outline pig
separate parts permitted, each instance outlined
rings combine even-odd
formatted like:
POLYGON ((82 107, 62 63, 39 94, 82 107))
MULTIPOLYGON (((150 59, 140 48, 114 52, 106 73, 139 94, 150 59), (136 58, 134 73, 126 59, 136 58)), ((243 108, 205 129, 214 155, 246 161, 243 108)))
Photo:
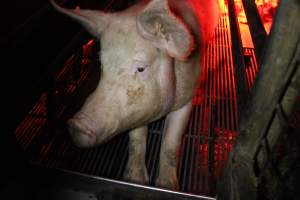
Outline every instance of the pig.
POLYGON ((76 145, 80 147, 91 147, 104 143, 117 135, 127 131, 129 135, 129 156, 123 180, 146 185, 149 180, 145 164, 146 141, 149 123, 166 116, 161 146, 159 164, 159 171, 155 183, 157 187, 175 190, 179 189, 176 166, 178 161, 177 152, 180 146, 181 137, 187 126, 192 107, 192 100, 200 70, 200 64, 206 44, 211 39, 218 20, 218 0, 163 0, 141 1, 125 10, 119 12, 107 13, 100 11, 76 8, 72 9, 63 8, 51 0, 51 2, 55 9, 78 22, 96 39, 100 42, 101 46, 99 57, 101 64, 101 78, 96 88, 88 97, 80 110, 67 122, 70 134, 76 145))

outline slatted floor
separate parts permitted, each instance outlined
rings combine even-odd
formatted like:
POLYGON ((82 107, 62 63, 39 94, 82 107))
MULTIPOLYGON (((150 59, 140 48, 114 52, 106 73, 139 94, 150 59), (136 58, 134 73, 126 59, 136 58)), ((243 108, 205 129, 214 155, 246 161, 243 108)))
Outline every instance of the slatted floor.
POLYGON ((213 194, 216 181, 222 173, 222 169, 228 158, 228 154, 231 149, 237 133, 237 115, 236 102, 235 83, 231 51, 231 41, 228 17, 224 9, 224 12, 219 21, 219 24, 215 32, 215 38, 209 45, 204 58, 201 70, 201 77, 198 85, 198 89, 194 98, 194 108, 187 132, 184 135, 181 152, 181 158, 179 168, 180 179, 183 190, 195 193, 199 191, 205 194, 213 194))
MULTIPOLYGON (((222 7, 223 13, 219 20, 219 24, 215 32, 215 39, 209 44, 203 60, 200 77, 196 94, 193 100, 193 110, 189 124, 183 136, 178 167, 178 174, 182 192, 187 192, 214 196, 216 183, 228 158, 228 154, 231 150, 236 138, 238 125, 237 116, 235 82, 231 51, 231 41, 229 23, 226 7, 222 7)), ((91 149, 80 149, 73 146, 65 127, 65 119, 77 110, 71 102, 82 102, 87 94, 82 95, 86 88, 91 88, 91 80, 97 71, 91 62, 91 52, 95 43, 92 39, 83 48, 82 58, 75 53, 68 58, 56 77, 57 87, 53 94, 57 102, 55 112, 59 119, 53 122, 47 119, 47 110, 48 92, 44 93, 16 130, 15 134, 19 142, 33 163, 37 163, 49 167, 61 168, 84 173, 121 180, 127 160, 128 138, 126 134, 119 136, 108 143, 91 149), (74 76, 74 71, 79 75, 78 77, 74 76), (79 58, 79 66, 76 66, 79 58)), ((150 134, 148 134, 146 164, 150 177, 150 185, 154 185, 154 181, 157 173, 158 159, 164 119, 152 123, 149 127, 150 134)), ((253 70, 257 70, 254 59, 252 50, 246 49, 249 60, 247 76, 249 83, 253 84, 254 75, 253 70)))

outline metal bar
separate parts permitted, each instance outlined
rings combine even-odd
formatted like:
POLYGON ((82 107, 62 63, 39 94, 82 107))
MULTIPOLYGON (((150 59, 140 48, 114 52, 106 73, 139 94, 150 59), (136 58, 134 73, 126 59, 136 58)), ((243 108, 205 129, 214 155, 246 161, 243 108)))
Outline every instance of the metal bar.
POLYGON ((193 183, 192 187, 192 191, 195 192, 197 191, 197 185, 199 181, 198 178, 198 163, 199 155, 198 155, 200 143, 199 133, 200 131, 199 127, 199 123, 201 123, 201 121, 199 119, 200 111, 200 107, 199 105, 195 105, 194 108, 196 110, 195 123, 196 121, 194 128, 194 136, 196 140, 193 148, 195 148, 195 153, 194 151, 195 156, 195 160, 194 173, 195 181, 193 183))
POLYGON ((190 117, 190 121, 188 130, 189 134, 189 140, 191 140, 192 145, 191 145, 190 149, 191 147, 190 154, 191 152, 190 161, 189 178, 188 188, 188 191, 192 191, 193 183, 195 178, 194 175, 194 170, 192 170, 196 167, 194 166, 195 162, 195 144, 196 146, 195 139, 194 128, 196 115, 196 111, 193 106, 192 115, 190 117))
MULTIPOLYGON (((203 191, 206 192, 207 192, 208 179, 209 174, 208 170, 209 166, 209 158, 208 160, 209 154, 208 156, 209 152, 208 151, 210 139, 209 136, 210 136, 209 132, 211 116, 210 115, 211 111, 210 100, 211 82, 210 84, 211 76, 211 74, 209 68, 211 65, 211 57, 208 57, 207 61, 207 65, 205 66, 206 70, 206 74, 205 78, 207 85, 206 83, 205 94, 205 116, 204 131, 206 138, 206 140, 204 144, 203 154, 204 156, 204 168, 203 173, 204 171, 203 187, 203 191)), ((209 45, 208 49, 210 56, 211 54, 211 45, 209 45)))
POLYGON ((101 158, 100 162, 99 162, 100 164, 98 168, 102 170, 100 172, 101 176, 103 176, 105 175, 105 170, 104 165, 106 164, 105 161, 107 160, 107 156, 108 152, 110 149, 108 145, 107 144, 103 146, 102 149, 102 153, 103 151, 101 158))
POLYGON ((243 53, 241 37, 238 23, 237 19, 235 6, 234 4, 234 0, 228 0, 228 12, 230 24, 231 36, 232 51, 233 59, 234 70, 235 72, 236 86, 238 105, 238 113, 241 113, 245 104, 248 92, 247 88, 247 84, 245 78, 245 66, 243 53))
MULTIPOLYGON (((47 184, 46 187, 56 186, 54 187, 66 188, 67 190, 87 192, 88 193, 99 198, 108 193, 112 195, 113 199, 139 199, 143 200, 145 199, 158 200, 162 199, 167 200, 175 199, 182 200, 190 199, 188 200, 215 200, 215 198, 200 195, 196 195, 168 190, 135 184, 103 178, 82 174, 60 169, 42 168, 38 166, 34 166, 34 171, 36 175, 35 179, 37 185, 41 182, 47 184)), ((52 193, 51 195, 55 195, 56 199, 60 199, 62 197, 63 193, 60 191, 55 194, 52 193)))
MULTIPOLYGON (((219 116, 220 116, 218 124, 218 136, 219 142, 218 146, 219 146, 221 142, 222 148, 222 155, 224 151, 223 147, 224 141, 224 131, 226 128, 226 122, 225 113, 227 113, 226 106, 226 97, 227 99, 226 90, 227 87, 226 82, 226 72, 225 61, 224 50, 226 47, 223 36, 225 34, 223 33, 224 29, 219 29, 219 37, 218 39, 219 43, 218 45, 220 50, 219 63, 218 62, 220 76, 219 79, 219 85, 220 89, 218 94, 219 98, 218 102, 219 104, 219 116)), ((217 162, 218 162, 216 174, 216 179, 220 176, 223 165, 222 160, 218 159, 217 162)), ((222 19, 220 19, 221 23, 222 19)), ((220 152, 220 151, 221 150, 217 151, 220 152)))
MULTIPOLYGON (((91 156, 87 159, 89 159, 86 168, 87 172, 93 174, 95 173, 94 169, 96 165, 97 157, 101 155, 98 154, 101 152, 101 148, 100 147, 96 147, 98 148, 92 149, 91 154, 91 156)), ((103 156, 102 154, 101 158, 103 156)), ((98 166, 99 168, 99 165, 98 166)))
POLYGON ((204 55, 203 62, 203 69, 201 69, 201 80, 200 84, 201 88, 201 110, 202 108, 201 116, 200 118, 202 123, 200 124, 200 128, 199 139, 201 147, 199 150, 199 167, 200 175, 199 180, 200 178, 198 190, 201 191, 203 191, 203 185, 205 177, 204 174, 204 165, 205 157, 203 149, 203 147, 206 141, 202 142, 201 134, 205 136, 206 132, 205 134, 206 112, 206 103, 207 99, 206 88, 208 84, 204 84, 205 79, 206 80, 207 75, 208 55, 207 56, 208 49, 204 55))
MULTIPOLYGON (((239 84, 236 81, 235 76, 234 69, 233 56, 232 53, 231 49, 228 49, 229 53, 229 61, 230 59, 229 66, 230 66, 233 66, 233 68, 231 67, 230 67, 230 71, 229 69, 231 75, 230 76, 231 90, 230 88, 231 94, 231 99, 232 97, 235 101, 235 102, 232 108, 233 118, 232 122, 234 123, 234 130, 237 131, 238 123, 238 100, 236 88, 236 84, 239 84)), ((230 37, 230 41, 232 40, 229 34, 228 35, 228 40, 230 37)))
POLYGON ((113 152, 113 156, 111 157, 111 161, 109 167, 108 165, 107 174, 111 174, 111 173, 113 166, 114 163, 116 159, 118 152, 119 154, 119 149, 120 149, 122 145, 121 144, 123 140, 121 139, 123 138, 118 138, 118 141, 115 142, 115 150, 113 152))
MULTIPOLYGON (((182 189, 183 191, 187 191, 189 190, 189 186, 190 176, 189 177, 190 167, 192 162, 190 155, 191 147, 191 138, 189 136, 189 131, 188 134, 185 135, 186 143, 186 148, 184 154, 185 159, 184 172, 183 186, 182 189)), ((187 128, 189 129, 190 128, 190 124, 187 128)))
MULTIPOLYGON (((121 179, 123 176, 123 172, 125 168, 128 158, 128 154, 124 155, 126 156, 121 156, 120 167, 116 174, 116 178, 121 179)), ((124 141, 123 139, 122 145, 121 152, 125 152, 128 146, 128 137, 125 137, 124 141)))
MULTIPOLYGON (((196 103, 194 103, 194 109, 196 110, 196 114, 194 130, 194 137, 196 138, 196 142, 195 147, 196 145, 195 156, 195 169, 194 167, 195 175, 195 181, 193 184, 192 192, 193 191, 198 191, 199 185, 199 159, 200 159, 199 155, 199 151, 201 143, 200 139, 201 125, 202 121, 201 120, 201 105, 203 101, 202 98, 202 96, 200 96, 202 89, 202 87, 199 87, 200 84, 202 80, 202 75, 200 75, 200 77, 198 80, 197 84, 198 86, 196 94, 196 99, 197 97, 196 103)), ((198 63, 201 65, 198 67, 202 67, 202 63, 198 63)))
POLYGON ((155 123, 155 132, 152 132, 152 144, 150 147, 150 155, 149 159, 147 163, 147 167, 148 167, 150 174, 149 172, 150 185, 154 185, 155 183, 155 179, 157 175, 158 171, 156 169, 157 166, 159 161, 160 156, 159 152, 161 143, 161 139, 163 136, 163 130, 164 122, 162 121, 160 121, 155 123), (156 132, 159 130, 160 130, 160 132, 156 132))
MULTIPOLYGON (((220 60, 219 64, 221 77, 220 78, 220 87, 222 87, 220 90, 220 112, 219 133, 218 138, 219 136, 219 142, 221 139, 222 151, 222 159, 219 158, 219 173, 216 174, 216 178, 220 177, 222 173, 223 164, 224 146, 224 142, 225 132, 228 128, 227 124, 229 120, 228 121, 229 117, 225 117, 226 113, 227 115, 229 114, 228 109, 228 105, 226 101, 228 98, 227 90, 228 86, 226 77, 228 73, 226 65, 225 66, 226 61, 225 52, 226 45, 224 37, 224 34, 226 30, 222 29, 223 30, 219 30, 220 38, 219 37, 220 45, 220 60)), ((223 21, 223 19, 220 20, 223 21)))
POLYGON ((230 116, 230 123, 229 127, 232 127, 232 130, 235 131, 236 129, 235 122, 234 124, 236 117, 237 119, 237 113, 235 116, 235 114, 237 111, 236 106, 235 108, 236 102, 234 101, 236 97, 235 89, 234 74, 231 66, 233 66, 232 57, 232 55, 231 48, 232 50, 231 43, 230 31, 229 26, 228 17, 226 18, 224 18, 224 22, 226 25, 228 32, 224 33, 225 41, 228 47, 226 49, 226 53, 225 57, 227 58, 226 61, 226 72, 227 70, 226 76, 228 84, 228 98, 234 102, 234 105, 230 104, 229 106, 230 116))
MULTIPOLYGON (((224 19, 224 26, 226 26, 227 31, 223 32, 224 43, 226 44, 226 48, 224 50, 224 58, 227 58, 225 63, 224 64, 225 72, 224 70, 225 76, 225 80, 224 80, 226 88, 225 92, 225 96, 226 96, 228 101, 226 104, 226 109, 228 113, 228 117, 226 121, 226 130, 225 128, 226 134, 226 138, 224 138, 224 140, 228 146, 230 140, 229 139, 229 134, 234 131, 233 123, 234 119, 232 107, 232 103, 235 103, 231 94, 233 93, 234 87, 232 87, 231 79, 233 78, 231 73, 233 65, 232 66, 231 59, 231 55, 232 57, 230 50, 231 50, 230 45, 229 32, 230 30, 228 26, 228 17, 227 17, 225 18, 224 19)), ((227 157, 228 151, 227 153, 228 149, 226 149, 226 154, 225 154, 227 157)), ((223 117, 225 118, 225 114, 223 117)), ((226 157, 225 158, 226 161, 226 157)))
POLYGON ((260 62, 267 39, 267 34, 259 14, 257 7, 255 3, 255 0, 242 0, 243 5, 246 15, 249 26, 250 31, 252 38, 252 39, 254 46, 255 55, 258 61, 259 62, 260 62))
POLYGON ((105 159, 102 163, 103 169, 103 174, 105 174, 108 178, 110 174, 107 172, 110 170, 109 167, 113 162, 112 158, 112 154, 116 151, 116 138, 114 138, 114 140, 109 142, 109 143, 106 144, 107 152, 105 155, 105 159))
POLYGON ((186 135, 184 134, 181 141, 182 141, 182 144, 180 148, 180 156, 178 168, 179 175, 178 176, 180 188, 183 188, 184 183, 183 182, 183 175, 184 173, 183 168, 184 158, 185 160, 184 154, 186 146, 185 144, 186 142, 185 143, 186 139, 186 135))
MULTIPOLYGON (((111 174, 106 173, 106 169, 108 167, 105 165, 110 165, 111 161, 110 159, 108 162, 106 161, 109 156, 107 157, 107 156, 111 150, 111 149, 110 147, 109 149, 107 144, 103 144, 105 145, 99 146, 99 152, 96 159, 97 161, 96 165, 97 169, 95 168, 94 168, 95 170, 93 174, 94 174, 102 176, 108 176, 111 174)), ((114 146, 113 144, 112 146, 114 146)), ((126 150, 127 152, 127 149, 126 150)))

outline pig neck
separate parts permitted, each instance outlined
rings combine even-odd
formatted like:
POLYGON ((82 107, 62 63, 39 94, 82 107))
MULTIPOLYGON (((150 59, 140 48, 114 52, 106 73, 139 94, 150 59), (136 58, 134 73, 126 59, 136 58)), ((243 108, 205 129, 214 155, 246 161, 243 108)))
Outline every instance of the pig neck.
POLYGON ((170 57, 166 52, 161 52, 160 55, 160 62, 159 80, 159 84, 161 87, 160 91, 162 99, 161 97, 161 111, 162 115, 169 112, 172 108, 176 99, 176 81, 175 66, 174 58, 170 57))
POLYGON ((190 56, 187 61, 182 61, 176 60, 174 61, 176 86, 175 93, 175 97, 173 105, 171 109, 172 111, 176 110, 180 108, 189 102, 193 98, 197 78, 200 72, 200 58, 204 48, 204 44, 202 36, 202 32, 200 30, 200 18, 199 13, 196 13, 193 6, 194 0, 188 0, 184 1, 180 0, 169 0, 169 4, 171 8, 175 15, 181 19, 189 28, 194 37, 196 43, 196 47, 190 56))

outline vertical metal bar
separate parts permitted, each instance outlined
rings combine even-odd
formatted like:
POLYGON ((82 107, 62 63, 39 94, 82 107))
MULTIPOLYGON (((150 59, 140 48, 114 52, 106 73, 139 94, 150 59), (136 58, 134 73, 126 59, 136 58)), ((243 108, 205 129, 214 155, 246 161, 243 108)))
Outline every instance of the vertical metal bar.
MULTIPOLYGON (((162 132, 159 134, 155 134, 154 141, 155 141, 154 144, 155 144, 153 148, 154 149, 153 154, 154 152, 153 157, 153 158, 152 162, 153 160, 151 167, 151 172, 152 172, 151 176, 153 181, 152 184, 155 184, 155 181, 154 181, 157 176, 157 175, 159 171, 157 170, 159 170, 157 166, 159 165, 161 144, 163 135, 162 132)), ((163 129, 162 127, 162 129, 161 132, 163 129)), ((162 126, 163 128, 163 125, 162 126)))
POLYGON ((154 156, 155 139, 156 132, 159 125, 159 122, 155 122, 150 125, 147 138, 147 144, 146 161, 146 166, 148 170, 149 168, 149 181, 151 182, 153 175, 152 175, 153 173, 151 169, 150 168, 152 162, 153 154, 154 156))
POLYGON ((104 166, 107 159, 107 155, 109 151, 109 147, 107 144, 103 146, 102 150, 102 154, 99 164, 100 164, 98 168, 99 168, 99 174, 103 175, 101 176, 105 175, 105 170, 104 166))
POLYGON ((201 70, 201 99, 202 97, 201 104, 201 110, 202 108, 201 116, 201 122, 199 137, 199 142, 201 145, 201 147, 199 151, 199 173, 200 175, 199 180, 200 178, 198 190, 203 191, 205 175, 204 172, 205 157, 204 146, 206 142, 207 137, 205 128, 206 124, 206 106, 207 98, 206 89, 208 85, 206 81, 207 81, 207 77, 208 55, 209 49, 207 49, 204 55, 203 62, 203 66, 201 70))
POLYGON ((178 167, 179 181, 180 186, 181 190, 184 186, 182 185, 184 185, 183 180, 184 170, 183 165, 185 157, 184 154, 186 146, 185 143, 186 145, 186 134, 184 134, 181 140, 180 154, 180 158, 178 167))
MULTIPOLYGON (((115 164, 116 159, 120 149, 122 145, 122 141, 124 141, 124 138, 119 138, 117 142, 116 140, 116 145, 115 143, 116 148, 113 148, 114 150, 111 160, 111 162, 108 168, 107 175, 108 173, 111 177, 112 167, 113 169, 113 164, 115 164)), ((124 153, 123 151, 122 153, 124 153)))
POLYGON ((199 157, 198 153, 199 149, 199 140, 200 142, 199 133, 199 123, 201 123, 201 121, 199 119, 201 110, 199 105, 195 105, 194 108, 196 110, 195 119, 196 124, 195 122, 194 132, 195 142, 194 146, 195 150, 195 160, 194 175, 194 179, 192 191, 196 192, 197 191, 198 177, 198 161, 199 157))
POLYGON ((223 52, 224 46, 222 32, 222 19, 220 19, 220 26, 218 30, 218 33, 219 37, 217 38, 218 42, 217 46, 219 50, 218 62, 218 66, 219 70, 218 69, 219 77, 219 81, 218 88, 219 86, 218 99, 218 106, 219 108, 217 112, 218 112, 219 117, 216 131, 218 140, 217 144, 218 150, 218 156, 216 160, 217 163, 216 168, 215 180, 217 179, 219 175, 218 175, 222 166, 222 163, 218 161, 221 153, 220 149, 220 145, 222 145, 221 141, 224 128, 224 122, 223 111, 225 107, 224 106, 225 97, 224 96, 224 86, 225 88, 224 79, 224 59, 223 52))
POLYGON ((86 163, 88 162, 90 155, 92 152, 92 150, 90 149, 88 150, 84 150, 82 158, 84 159, 81 160, 80 167, 80 171, 82 172, 86 172, 86 163))
MULTIPOLYGON (((221 73, 220 82, 220 119, 219 138, 219 142, 221 143, 222 147, 222 154, 224 154, 224 147, 223 149, 224 143, 224 132, 226 129, 226 124, 227 118, 224 117, 225 115, 224 111, 228 111, 226 109, 226 99, 227 101, 226 88, 228 87, 226 81, 226 73, 227 71, 225 63, 227 58, 225 57, 224 53, 226 46, 225 42, 224 41, 224 34, 225 28, 223 23, 223 17, 220 19, 221 25, 219 32, 220 36, 219 38, 220 50, 219 66, 220 64, 220 75, 221 73)), ((219 167, 219 173, 216 178, 218 179, 220 175, 223 166, 221 161, 219 167)))
POLYGON ((101 151, 101 147, 96 147, 98 148, 93 148, 92 151, 92 153, 89 159, 89 165, 86 166, 88 172, 94 174, 95 172, 95 170, 94 170, 97 163, 97 158, 99 155, 101 151))
MULTIPOLYGON (((259 70, 259 68, 256 57, 253 58, 255 59, 252 59, 255 72, 255 76, 258 72, 259 70)), ((251 50, 252 55, 254 50, 252 49, 251 49, 251 50)))
POLYGON ((227 89, 227 95, 229 102, 227 103, 230 116, 227 123, 229 123, 226 130, 227 132, 226 142, 229 148, 231 140, 230 139, 230 134, 232 134, 235 130, 235 120, 237 116, 235 113, 237 113, 236 103, 236 99, 235 90, 236 89, 235 84, 234 78, 232 57, 231 36, 231 32, 229 26, 229 19, 227 14, 225 18, 224 16, 224 25, 226 29, 226 31, 224 31, 224 35, 225 43, 227 47, 225 50, 226 64, 226 71, 225 75, 226 79, 226 83, 228 84, 227 89))
POLYGON ((149 134, 152 134, 152 138, 151 140, 152 144, 150 147, 150 154, 147 154, 150 156, 148 161, 147 163, 147 167, 149 170, 149 174, 150 184, 153 185, 155 184, 155 179, 158 172, 156 169, 160 158, 160 154, 159 153, 161 142, 161 138, 163 137, 163 133, 164 121, 162 120, 155 122, 155 131, 149 134))
MULTIPOLYGON (((110 175, 109 171, 110 172, 111 171, 110 166, 112 166, 114 160, 113 160, 112 156, 117 150, 117 146, 118 142, 115 138, 114 140, 109 142, 108 144, 107 142, 108 150, 108 151, 105 157, 106 159, 103 164, 103 169, 104 173, 108 178, 110 175)), ((120 139, 119 137, 118 141, 120 139)))
POLYGON ((214 111, 215 113, 214 100, 214 80, 213 59, 215 59, 211 55, 215 55, 213 53, 213 45, 210 45, 210 60, 209 58, 210 63, 209 64, 208 69, 209 74, 208 79, 209 86, 208 91, 208 99, 209 97, 208 104, 209 111, 208 114, 208 122, 207 126, 208 130, 208 137, 207 160, 206 175, 207 173, 205 184, 205 193, 208 193, 209 191, 210 180, 211 176, 211 172, 213 172, 213 158, 214 148, 213 146, 214 142, 214 138, 213 133, 214 135, 213 128, 214 123, 213 116, 214 111))
MULTIPOLYGON (((238 106, 237 93, 236 89, 237 89, 236 85, 237 83, 235 78, 234 67, 233 57, 233 53, 232 51, 233 47, 231 46, 232 47, 227 49, 227 50, 229 61, 228 65, 230 74, 229 79, 230 79, 229 84, 230 82, 230 97, 235 100, 234 105, 231 105, 231 113, 233 114, 231 120, 232 118, 232 127, 234 127, 234 130, 237 130, 238 121, 238 106)), ((228 28, 230 27, 229 22, 229 18, 227 17, 226 19, 227 29, 230 34, 226 34, 227 36, 227 41, 228 45, 231 44, 232 44, 231 30, 228 28)))
POLYGON ((202 170, 201 156, 200 154, 202 150, 201 151, 200 145, 202 145, 201 142, 201 138, 203 122, 203 116, 204 112, 203 105, 205 100, 204 97, 205 96, 203 93, 204 89, 204 85, 203 83, 205 78, 204 77, 204 73, 206 62, 206 52, 204 52, 204 56, 203 60, 200 61, 201 72, 200 77, 197 84, 198 84, 198 90, 199 100, 196 107, 198 111, 197 116, 197 130, 196 135, 197 139, 196 158, 196 173, 195 175, 197 179, 196 178, 196 183, 194 187, 194 189, 198 191, 198 192, 201 191, 201 183, 203 172, 202 174, 201 168, 202 170))
POLYGON ((187 191, 189 191, 189 193, 192 189, 193 174, 194 170, 193 171, 194 163, 194 155, 195 139, 195 135, 191 134, 193 133, 193 125, 195 122, 195 114, 196 110, 194 108, 192 111, 191 117, 189 121, 188 130, 188 138, 191 144, 189 151, 187 156, 190 163, 189 170, 188 169, 189 173, 187 187, 187 191))
POLYGON ((235 70, 236 88, 237 94, 238 100, 237 98, 238 104, 238 113, 240 113, 243 108, 246 101, 247 93, 248 93, 247 88, 247 84, 245 78, 245 67, 241 37, 238 23, 237 18, 236 11, 234 3, 234 0, 228 0, 228 11, 230 24, 231 36, 232 51, 234 68, 235 70))
MULTIPOLYGON (((116 173, 116 178, 121 179, 123 177, 123 173, 127 162, 128 160, 128 153, 124 154, 126 155, 123 154, 121 157, 120 162, 120 166, 116 173)), ((127 152, 128 147, 128 137, 125 137, 123 141, 122 142, 122 148, 119 150, 122 152, 127 152)))
POLYGON ((266 43, 267 38, 267 34, 259 14, 257 7, 255 3, 255 0, 242 0, 243 5, 246 15, 249 26, 250 31, 252 38, 253 43, 255 48, 254 49, 257 60, 260 62, 261 56, 262 56, 264 47, 266 43))
POLYGON ((186 136, 186 144, 187 142, 186 149, 184 157, 185 155, 185 162, 184 169, 185 173, 183 174, 185 174, 183 180, 183 191, 187 191, 188 189, 190 177, 189 174, 189 170, 190 172, 189 167, 190 165, 192 160, 191 159, 190 150, 191 152, 191 140, 192 142, 190 135, 190 123, 188 127, 189 130, 188 134, 186 136))
MULTIPOLYGON (((224 39, 224 34, 225 28, 223 23, 222 25, 222 29, 219 30, 220 38, 219 36, 220 52, 220 56, 219 60, 221 78, 220 83, 220 107, 221 107, 219 112, 221 112, 220 114, 221 118, 220 121, 219 136, 218 134, 219 140, 219 145, 221 145, 221 149, 219 146, 219 153, 221 150, 221 156, 225 155, 224 154, 224 134, 227 129, 226 123, 228 120, 227 116, 225 119, 225 112, 228 113, 227 104, 228 95, 227 94, 227 87, 226 77, 227 71, 225 63, 227 58, 225 56, 224 50, 226 46, 224 39)), ((220 155, 218 161, 220 162, 219 165, 218 173, 216 177, 218 179, 221 174, 222 170, 223 164, 222 160, 220 160, 220 155)), ((221 22, 223 22, 223 19, 220 19, 221 22)))
POLYGON ((208 175, 209 177, 208 168, 209 167, 208 160, 208 151, 207 151, 210 140, 209 135, 210 113, 211 113, 210 100, 210 84, 211 86, 210 79, 211 79, 210 74, 211 74, 209 68, 211 64, 211 57, 208 55, 211 55, 211 45, 209 45, 208 52, 207 64, 205 67, 206 71, 205 78, 206 87, 205 88, 205 121, 204 125, 205 141, 203 150, 204 162, 204 168, 203 173, 204 171, 203 184, 203 191, 205 192, 207 187, 208 181, 208 175))

